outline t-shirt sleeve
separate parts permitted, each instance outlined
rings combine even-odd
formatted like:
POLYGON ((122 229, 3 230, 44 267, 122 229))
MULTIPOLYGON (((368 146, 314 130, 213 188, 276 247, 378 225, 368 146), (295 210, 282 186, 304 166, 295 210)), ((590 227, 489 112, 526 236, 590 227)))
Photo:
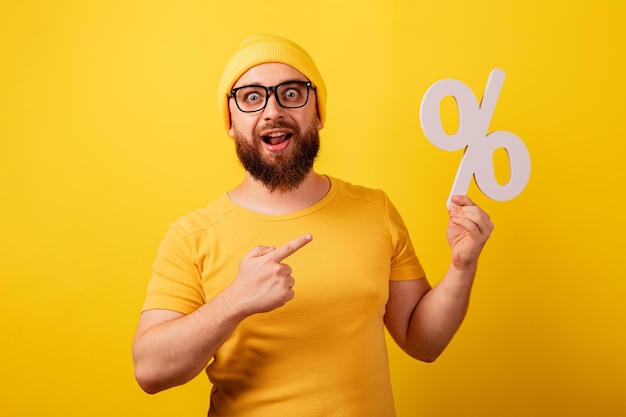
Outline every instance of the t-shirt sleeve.
POLYGON ((147 287, 147 292, 142 311, 154 309, 163 309, 176 311, 184 314, 188 314, 194 311, 205 303, 205 299, 201 284, 201 275, 197 266, 194 248, 188 234, 180 224, 174 223, 170 227, 159 247, 153 266, 153 273, 147 287))
POLYGON ((425 278, 425 272, 416 254, 410 238, 408 230, 399 212, 385 194, 385 203, 389 227, 393 248, 393 254, 391 264, 390 281, 399 281, 425 278))

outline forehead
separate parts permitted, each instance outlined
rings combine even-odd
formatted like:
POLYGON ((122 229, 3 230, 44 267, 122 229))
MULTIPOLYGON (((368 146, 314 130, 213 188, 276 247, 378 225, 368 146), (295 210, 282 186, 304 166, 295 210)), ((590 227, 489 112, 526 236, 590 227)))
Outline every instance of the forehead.
POLYGON ((293 80, 310 81, 303 74, 294 68, 288 65, 280 63, 264 63, 253 67, 248 70, 237 80, 233 86, 233 88, 242 86, 255 84, 259 85, 270 86, 276 85, 286 81, 295 81, 293 80))

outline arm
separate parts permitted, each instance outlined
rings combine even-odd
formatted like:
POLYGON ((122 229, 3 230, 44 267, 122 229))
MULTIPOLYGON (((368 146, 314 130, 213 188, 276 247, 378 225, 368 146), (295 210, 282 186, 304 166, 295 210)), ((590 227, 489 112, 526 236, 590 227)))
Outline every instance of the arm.
POLYGON ((140 317, 133 345, 133 358, 136 379, 144 391, 152 394, 187 382, 200 373, 214 355, 217 350, 245 317, 243 310, 234 304, 225 290, 212 300, 189 315, 167 310, 149 310, 142 313, 140 317))
POLYGON ((187 382, 197 375, 207 365, 218 349, 232 333, 243 319, 253 314, 271 311, 283 305, 293 298, 294 292, 292 288, 295 282, 290 266, 280 262, 311 241, 311 235, 304 235, 278 248, 259 246, 250 251, 242 260, 235 280, 216 297, 188 315, 168 310, 149 310, 142 313, 133 344, 133 356, 136 380, 147 393, 155 393, 187 382))
POLYGON ((453 201, 456 205, 449 208, 450 220, 447 232, 448 241, 452 251, 452 260, 447 272, 439 284, 432 288, 426 279, 407 281, 390 281, 390 290, 385 319, 385 323, 391 335, 401 348, 413 357, 428 362, 434 361, 446 347, 460 326, 467 312, 471 290, 475 275, 479 255, 493 229, 493 225, 486 213, 465 196, 454 196, 453 201))

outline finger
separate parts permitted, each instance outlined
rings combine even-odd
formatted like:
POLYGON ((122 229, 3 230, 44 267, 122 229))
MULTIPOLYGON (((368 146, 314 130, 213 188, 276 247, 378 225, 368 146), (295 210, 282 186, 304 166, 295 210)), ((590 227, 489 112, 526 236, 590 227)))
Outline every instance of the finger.
POLYGON ((245 257, 248 258, 252 258, 262 256, 275 250, 275 247, 271 246, 266 246, 258 245, 248 252, 245 257))
POLYGON ((448 211, 451 218, 458 217, 467 217, 477 221, 483 217, 488 218, 488 215, 481 209, 475 205, 471 205, 469 206, 456 206, 450 207, 448 211))
POLYGON ((482 212, 464 211, 464 213, 459 215, 451 216, 450 220, 455 224, 462 227, 471 233, 478 232, 479 234, 489 236, 493 229, 493 225, 488 216, 482 212))
POLYGON ((271 255, 275 260, 279 262, 283 260, 294 253, 301 248, 307 244, 312 240, 312 236, 310 234, 306 234, 290 241, 274 250, 271 255))
POLYGON ((459 206, 466 206, 475 205, 474 203, 468 196, 464 195, 456 195, 452 196, 451 201, 455 204, 459 206))
POLYGON ((448 211, 450 218, 461 217, 467 217, 478 223, 484 220, 489 221, 490 219, 488 214, 478 206, 465 196, 459 196, 458 202, 464 204, 455 205, 448 208, 448 211))

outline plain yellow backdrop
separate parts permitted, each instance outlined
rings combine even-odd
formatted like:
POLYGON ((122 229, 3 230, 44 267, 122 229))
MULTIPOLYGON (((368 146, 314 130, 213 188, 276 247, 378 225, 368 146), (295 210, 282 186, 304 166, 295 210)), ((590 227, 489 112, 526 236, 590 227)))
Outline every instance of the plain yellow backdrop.
MULTIPOLYGON (((270 32, 293 38, 314 56, 328 86, 328 121, 323 131, 318 170, 353 182, 385 189, 403 214, 430 279, 436 283, 446 268, 449 254, 445 239, 445 202, 462 153, 441 151, 425 139, 419 124, 419 103, 428 86, 446 76, 462 80, 480 97, 491 69, 502 68, 507 75, 489 130, 509 130, 524 140, 531 154, 531 178, 522 195, 508 202, 491 201, 472 184, 470 195, 490 213, 497 228, 483 255, 468 318, 447 351, 432 365, 411 360, 390 343, 390 357, 398 417, 573 416, 626 416, 626 336, 623 192, 626 156, 624 39, 626 22, 623 1, 500 0, 315 2, 263 1, 58 1, 2 0, 0 7, 0 359, 0 416, 205 416, 210 386, 203 374, 185 386, 152 396, 142 393, 133 379, 130 346, 155 251, 169 223, 217 197, 238 182, 243 174, 217 115, 215 91, 223 65, 240 40, 253 33, 270 32)), ((499 179, 507 180, 506 152, 493 153, 499 179)), ((454 130, 453 105, 447 100, 441 105, 449 128, 454 130)))

